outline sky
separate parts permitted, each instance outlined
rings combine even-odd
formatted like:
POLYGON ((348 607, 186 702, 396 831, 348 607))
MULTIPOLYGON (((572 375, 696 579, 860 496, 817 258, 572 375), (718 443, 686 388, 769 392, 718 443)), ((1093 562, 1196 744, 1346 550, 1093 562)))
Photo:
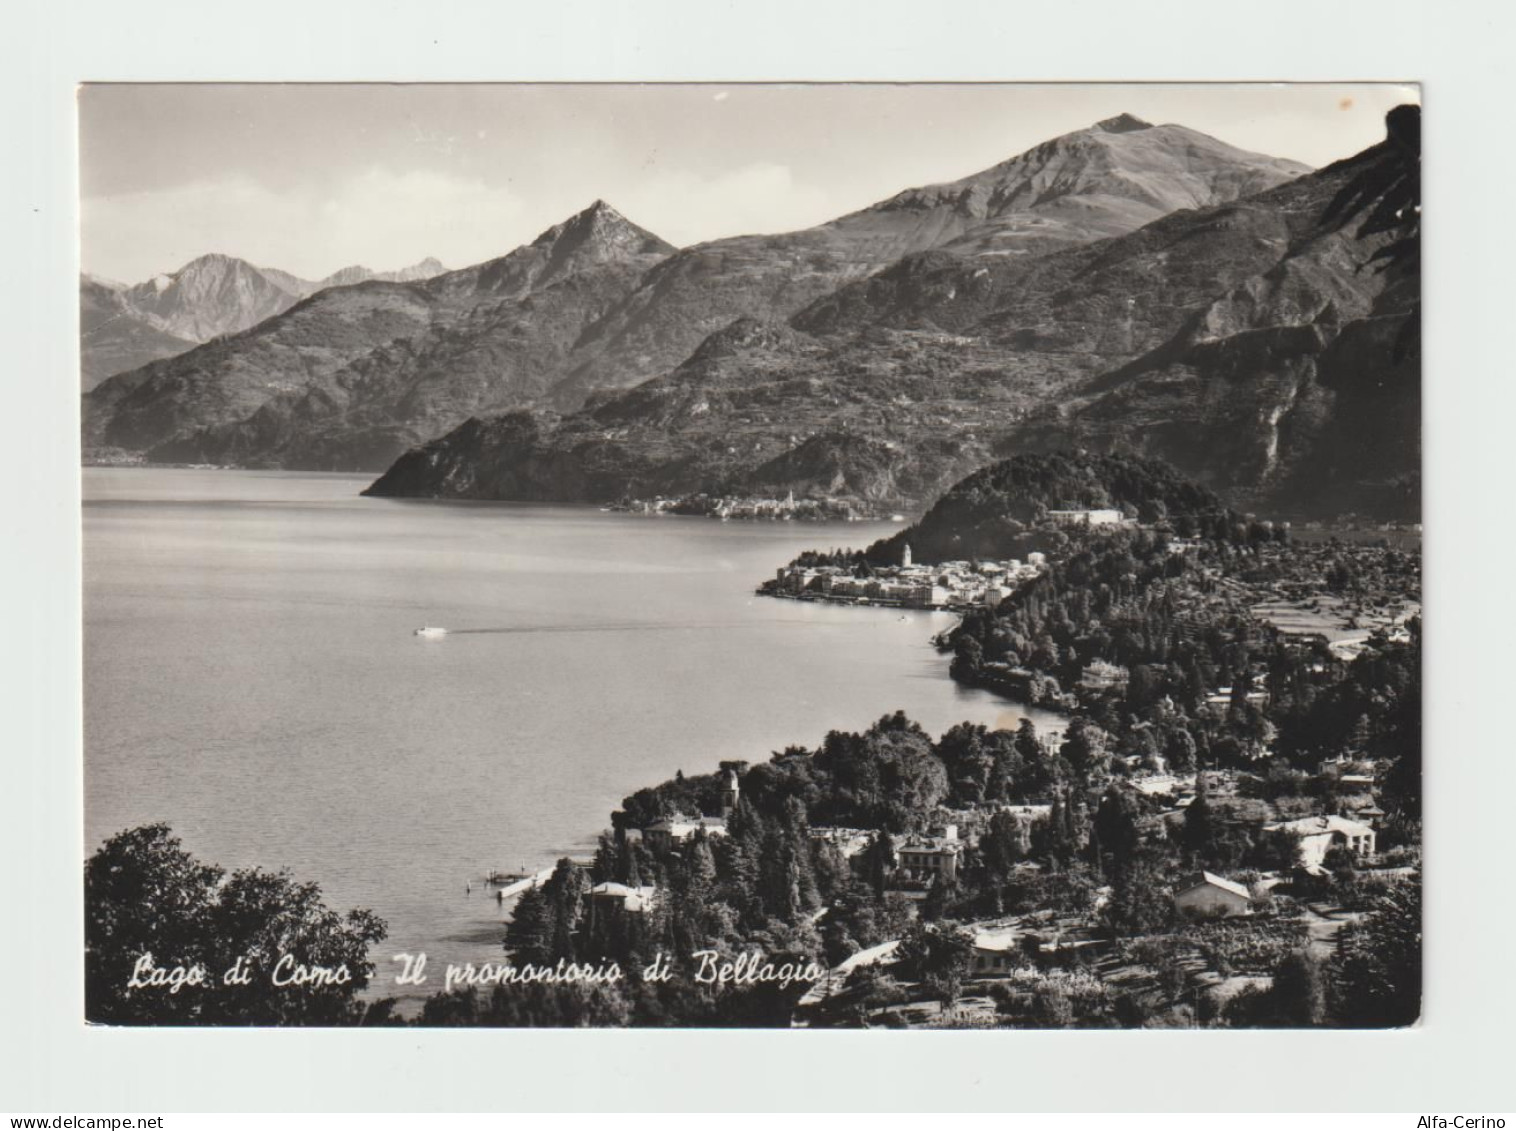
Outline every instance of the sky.
POLYGON ((436 84, 88 84, 79 90, 82 270, 128 284, 176 269, 199 255, 218 251, 316 280, 352 263, 389 271, 433 255, 454 269, 500 256, 600 198, 676 246, 741 234, 795 230, 857 210, 907 187, 953 180, 1004 161, 1048 139, 1126 111, 1156 124, 1180 123, 1245 149, 1322 166, 1382 140, 1385 111, 1420 96, 1415 87, 1390 84, 788 84, 436 84))

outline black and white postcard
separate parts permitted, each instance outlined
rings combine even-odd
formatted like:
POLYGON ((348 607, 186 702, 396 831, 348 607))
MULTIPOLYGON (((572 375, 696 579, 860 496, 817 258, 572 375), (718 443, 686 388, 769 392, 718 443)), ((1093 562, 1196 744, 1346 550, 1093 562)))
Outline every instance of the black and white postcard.
POLYGON ((88 84, 79 88, 84 780, 82 875, 86 1020, 97 1025, 907 1029, 1402 1028, 1422 1016, 1421 121, 1419 88, 1403 84, 88 84))

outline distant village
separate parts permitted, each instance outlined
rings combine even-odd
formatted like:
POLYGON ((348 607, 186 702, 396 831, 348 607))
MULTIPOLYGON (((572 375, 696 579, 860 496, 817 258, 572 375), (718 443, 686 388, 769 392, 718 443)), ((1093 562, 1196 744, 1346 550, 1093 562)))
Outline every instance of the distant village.
POLYGON ((1017 584, 1038 573, 1046 561, 1042 553, 1033 552, 1025 562, 1014 560, 983 562, 952 561, 930 566, 913 564, 909 545, 905 547, 899 566, 869 567, 863 576, 839 565, 811 567, 792 565, 783 567, 757 590, 760 595, 792 599, 931 610, 959 609, 979 605, 994 607, 1011 594, 1017 584))
POLYGON ((667 497, 657 496, 650 499, 630 498, 604 508, 608 511, 652 515, 662 514, 706 517, 724 520, 812 521, 863 521, 887 518, 902 522, 902 515, 876 515, 860 512, 855 505, 845 500, 826 497, 797 499, 792 490, 783 498, 742 495, 715 495, 700 493, 667 497))
MULTIPOLYGON (((803 565, 796 562, 778 569, 774 578, 763 583, 757 591, 760 595, 793 599, 931 610, 961 610, 977 606, 996 607, 1022 583, 1045 569, 1046 555, 1033 550, 1025 560, 979 561, 948 561, 938 564, 916 564, 910 546, 906 544, 897 566, 872 566, 803 565)), ((1131 523, 1114 509, 1051 510, 1046 517, 1059 525, 1085 527, 1117 526, 1131 523)))

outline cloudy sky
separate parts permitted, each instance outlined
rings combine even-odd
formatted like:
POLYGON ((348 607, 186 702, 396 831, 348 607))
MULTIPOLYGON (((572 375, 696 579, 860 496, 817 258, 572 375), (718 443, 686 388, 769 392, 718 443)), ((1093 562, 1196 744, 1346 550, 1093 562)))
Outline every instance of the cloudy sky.
POLYGON ((1320 166, 1380 141, 1385 110, 1418 97, 1414 88, 1381 84, 1226 85, 212 85, 86 85, 79 93, 83 270, 106 278, 135 283, 214 250, 317 279, 351 263, 387 271, 433 255, 455 268, 501 255, 600 197, 674 244, 805 227, 865 206, 909 186, 955 179, 1005 160, 1049 138, 1125 111, 1155 123, 1179 122, 1241 147, 1320 166))

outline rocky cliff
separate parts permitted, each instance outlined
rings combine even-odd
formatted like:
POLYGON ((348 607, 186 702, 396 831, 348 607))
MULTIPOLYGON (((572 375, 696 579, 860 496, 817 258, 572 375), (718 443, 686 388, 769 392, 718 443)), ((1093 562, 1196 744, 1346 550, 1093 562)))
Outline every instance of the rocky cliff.
POLYGON ((1057 409, 1044 409, 1007 439, 1021 449, 1044 449, 1072 444, 1158 456, 1240 504, 1266 507, 1280 514, 1330 517, 1349 512, 1402 521, 1420 519, 1420 279, 1415 243, 1419 228, 1419 115, 1408 111, 1397 119, 1415 138, 1396 140, 1396 115, 1386 142, 1301 184, 1310 226, 1298 226, 1276 261, 1227 288, 1199 309, 1169 338, 1091 385, 1057 409))

